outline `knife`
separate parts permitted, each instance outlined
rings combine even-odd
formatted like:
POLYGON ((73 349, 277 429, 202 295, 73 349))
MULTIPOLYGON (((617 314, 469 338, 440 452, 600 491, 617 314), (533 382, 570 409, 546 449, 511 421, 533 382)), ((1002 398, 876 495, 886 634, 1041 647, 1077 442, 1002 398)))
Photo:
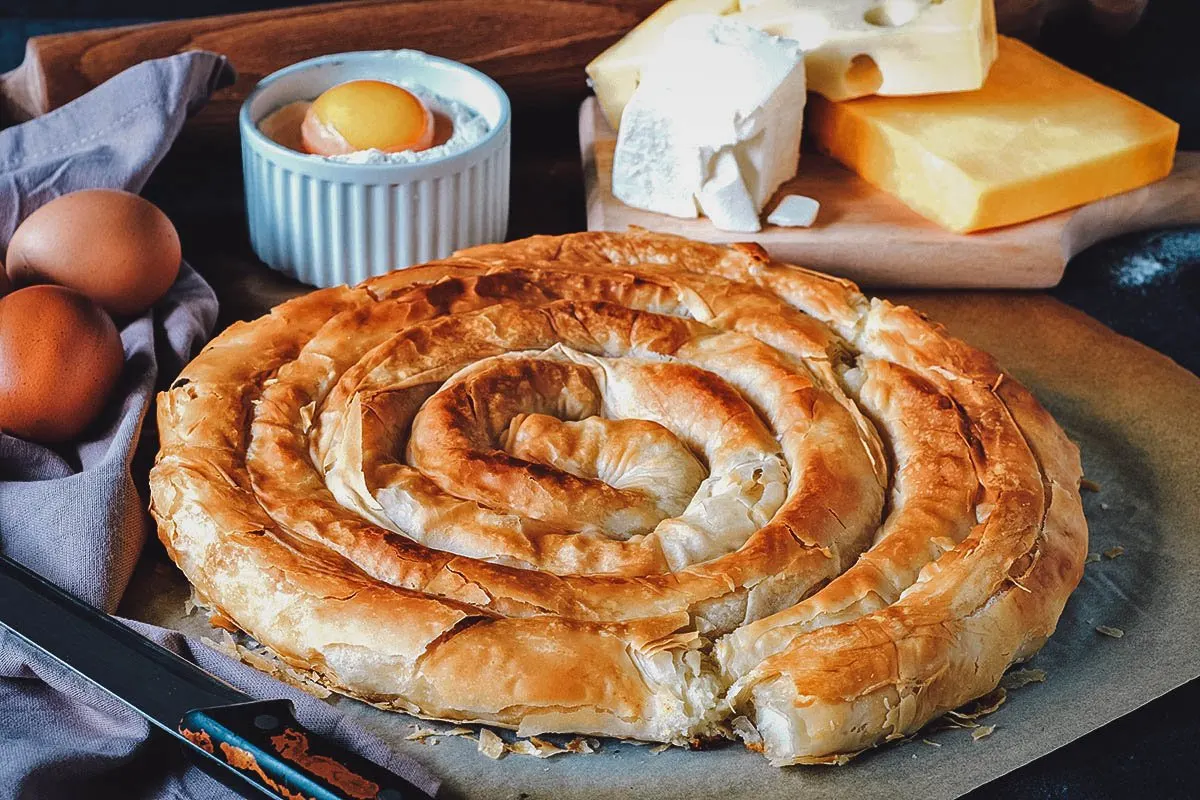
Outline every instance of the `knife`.
POLYGON ((295 718, 292 702, 284 699, 258 701, 79 600, 8 557, 0 554, 0 625, 115 697, 183 743, 190 758, 210 775, 243 795, 298 800, 426 800, 430 796, 404 779, 304 728, 295 718))

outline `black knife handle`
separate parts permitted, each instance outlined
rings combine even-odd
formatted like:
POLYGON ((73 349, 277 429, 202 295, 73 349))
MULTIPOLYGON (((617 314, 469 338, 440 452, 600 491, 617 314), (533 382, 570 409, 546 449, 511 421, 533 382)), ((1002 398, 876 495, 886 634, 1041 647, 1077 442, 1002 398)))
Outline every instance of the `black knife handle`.
POLYGON ((268 794, 287 800, 427 800, 429 796, 417 787, 383 768, 307 730, 295 718, 292 703, 287 700, 267 700, 194 710, 187 713, 179 725, 180 734, 208 759, 216 759, 268 794))

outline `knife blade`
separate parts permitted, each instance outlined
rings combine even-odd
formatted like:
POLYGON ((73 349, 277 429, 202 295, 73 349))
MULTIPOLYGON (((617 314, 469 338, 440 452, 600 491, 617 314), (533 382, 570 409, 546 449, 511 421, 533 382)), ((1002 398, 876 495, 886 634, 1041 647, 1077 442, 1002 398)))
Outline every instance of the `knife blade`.
POLYGON ((424 800, 430 796, 408 781, 304 728, 295 718, 291 702, 285 699, 258 701, 83 602, 7 556, 0 554, 0 625, 118 699, 182 743, 191 759, 209 774, 242 793, 279 798, 325 800, 424 800))

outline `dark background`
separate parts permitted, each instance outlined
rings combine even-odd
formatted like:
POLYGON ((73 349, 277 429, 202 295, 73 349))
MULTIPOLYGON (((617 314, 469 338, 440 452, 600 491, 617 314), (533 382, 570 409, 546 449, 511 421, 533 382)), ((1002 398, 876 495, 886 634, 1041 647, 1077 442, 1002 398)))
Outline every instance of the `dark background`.
MULTIPOLYGON (((1001 798, 1200 798, 1200 681, 1193 681, 1134 713, 968 795, 973 800, 1001 798)), ((1091 314, 1109 326, 1167 354, 1192 371, 1200 373, 1200 226, 1132 235, 1097 245, 1072 260, 1062 284, 1052 292, 1056 297, 1091 314)), ((1200 149, 1200 0, 1153 0, 1138 27, 1116 39, 1091 26, 1081 15, 1068 14, 1049 22, 1036 44, 1063 62, 1158 109, 1182 123, 1180 149, 1200 149)), ((0 73, 20 63, 28 36, 157 20, 306 4, 301 1, 173 0, 0 0, 0 73)), ((579 210, 576 228, 584 227, 581 178, 574 207, 579 210)))

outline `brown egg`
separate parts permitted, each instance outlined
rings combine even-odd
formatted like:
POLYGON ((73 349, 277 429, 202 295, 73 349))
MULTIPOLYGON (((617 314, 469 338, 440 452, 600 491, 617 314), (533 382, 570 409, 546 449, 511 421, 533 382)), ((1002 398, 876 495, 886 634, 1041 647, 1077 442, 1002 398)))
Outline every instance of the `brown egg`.
POLYGON ((116 317, 140 314, 162 297, 177 277, 181 258, 181 246, 175 227, 161 210, 138 195, 118 190, 90 189, 63 195, 33 212, 17 229, 7 249, 8 276, 15 286, 50 283, 71 287, 91 298, 116 317))
POLYGON ((33 286, 12 292, 0 300, 0 431, 39 442, 62 442, 76 437, 100 413, 123 368, 123 347, 113 320, 96 304, 74 290, 56 286, 33 286))

